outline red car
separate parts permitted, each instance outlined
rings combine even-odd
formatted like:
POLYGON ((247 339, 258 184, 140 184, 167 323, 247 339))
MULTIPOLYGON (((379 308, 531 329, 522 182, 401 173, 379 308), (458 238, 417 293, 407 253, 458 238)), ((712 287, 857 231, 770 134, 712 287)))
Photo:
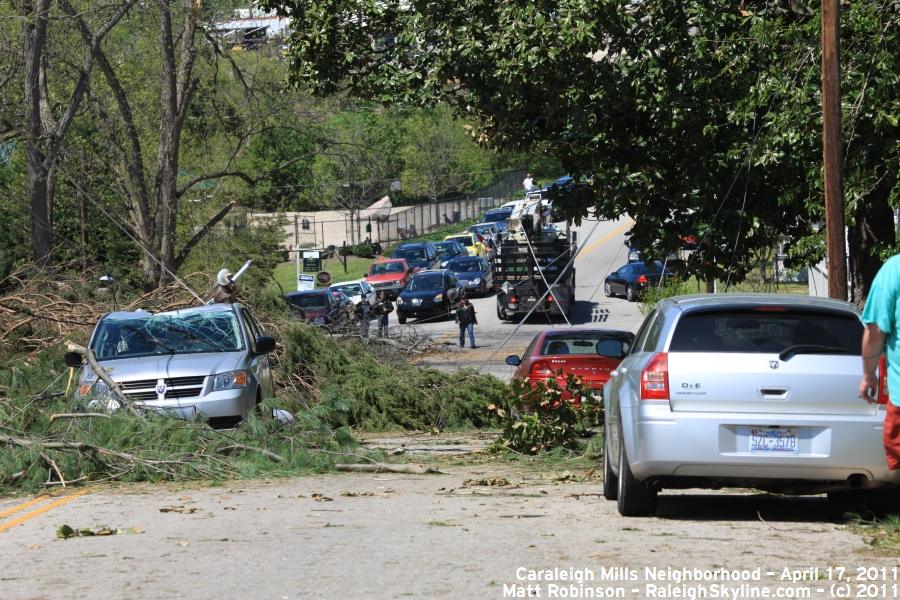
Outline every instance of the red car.
POLYGON ((414 270, 405 259, 380 259, 372 263, 368 273, 364 278, 377 292, 382 291, 390 298, 396 298, 408 282, 414 270))
POLYGON ((506 358, 506 364, 518 367, 513 377, 532 382, 547 380, 555 376, 560 385, 564 386, 567 374, 578 375, 586 385, 593 389, 601 389, 610 377, 610 372, 615 369, 630 350, 634 340, 634 334, 626 331, 602 329, 574 329, 548 329, 538 334, 527 348, 523 356, 511 355, 506 358))

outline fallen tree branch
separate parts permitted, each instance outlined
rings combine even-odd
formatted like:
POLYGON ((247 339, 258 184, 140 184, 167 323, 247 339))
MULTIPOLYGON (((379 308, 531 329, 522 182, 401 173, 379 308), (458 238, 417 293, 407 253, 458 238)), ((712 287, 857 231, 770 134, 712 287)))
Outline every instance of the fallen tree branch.
POLYGON ((426 474, 447 474, 434 467, 417 464, 395 464, 376 463, 372 464, 336 464, 337 471, 356 472, 381 473, 426 474))
POLYGON ((74 352, 85 357, 89 365, 95 374, 106 384, 117 400, 124 406, 131 410, 134 409, 132 402, 127 398, 119 385, 110 377, 108 373, 99 363, 90 349, 81 346, 73 343, 68 343, 67 348, 70 352, 74 352))
POLYGON ((57 420, 68 419, 91 418, 100 418, 109 419, 110 415, 103 413, 58 413, 51 416, 49 420, 51 423, 57 420))
POLYGON ((255 452, 267 457, 276 462, 281 463, 285 461, 284 457, 271 451, 238 443, 222 448, 223 451, 236 450, 241 450, 255 452))

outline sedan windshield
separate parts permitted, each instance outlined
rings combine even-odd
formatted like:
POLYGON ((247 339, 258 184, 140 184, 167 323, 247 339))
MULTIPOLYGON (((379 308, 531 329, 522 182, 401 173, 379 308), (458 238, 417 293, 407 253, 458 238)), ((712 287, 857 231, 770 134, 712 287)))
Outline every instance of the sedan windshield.
POLYGON ((243 349, 243 338, 235 315, 230 312, 197 312, 180 315, 150 315, 124 319, 105 319, 100 325, 92 341, 91 347, 98 361, 158 355, 212 352, 231 352, 243 349))
POLYGON ((422 276, 420 277, 414 277, 410 282, 407 289, 409 291, 426 291, 443 290, 443 282, 441 276, 422 276))
POLYGON ((447 263, 447 269, 457 273, 470 272, 480 272, 484 269, 481 261, 475 260, 452 260, 447 263))

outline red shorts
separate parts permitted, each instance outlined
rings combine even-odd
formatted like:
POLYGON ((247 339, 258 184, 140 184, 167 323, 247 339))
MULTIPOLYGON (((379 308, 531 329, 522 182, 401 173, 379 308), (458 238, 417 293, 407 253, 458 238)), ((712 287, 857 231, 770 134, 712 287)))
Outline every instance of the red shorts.
POLYGON ((886 406, 887 412, 884 423, 883 434, 883 442, 885 449, 887 464, 891 470, 900 469, 900 408, 889 401, 886 406))

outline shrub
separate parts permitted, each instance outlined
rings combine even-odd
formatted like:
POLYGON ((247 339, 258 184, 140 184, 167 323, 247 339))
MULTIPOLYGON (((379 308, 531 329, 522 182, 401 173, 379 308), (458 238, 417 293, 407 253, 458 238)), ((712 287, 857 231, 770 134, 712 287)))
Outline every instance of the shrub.
POLYGON ((580 438, 587 434, 590 429, 602 423, 603 413, 603 402, 577 376, 569 374, 565 380, 565 385, 560 385, 556 378, 534 383, 518 380, 513 381, 502 403, 489 405, 487 409, 497 415, 501 422, 502 432, 497 442, 499 447, 529 454, 537 454, 560 448, 576 448, 580 443, 580 438))
POLYGON ((379 430, 400 428, 422 430, 488 426, 495 423, 494 416, 485 410, 486 405, 500 402, 506 393, 507 385, 494 377, 465 369, 452 374, 411 364, 400 358, 392 360, 390 347, 379 348, 353 341, 339 341, 328 337, 319 329, 303 324, 293 324, 284 333, 285 350, 281 366, 285 376, 297 376, 304 384, 299 388, 309 390, 306 395, 295 397, 293 401, 307 406, 320 405, 327 407, 331 425, 379 430))

